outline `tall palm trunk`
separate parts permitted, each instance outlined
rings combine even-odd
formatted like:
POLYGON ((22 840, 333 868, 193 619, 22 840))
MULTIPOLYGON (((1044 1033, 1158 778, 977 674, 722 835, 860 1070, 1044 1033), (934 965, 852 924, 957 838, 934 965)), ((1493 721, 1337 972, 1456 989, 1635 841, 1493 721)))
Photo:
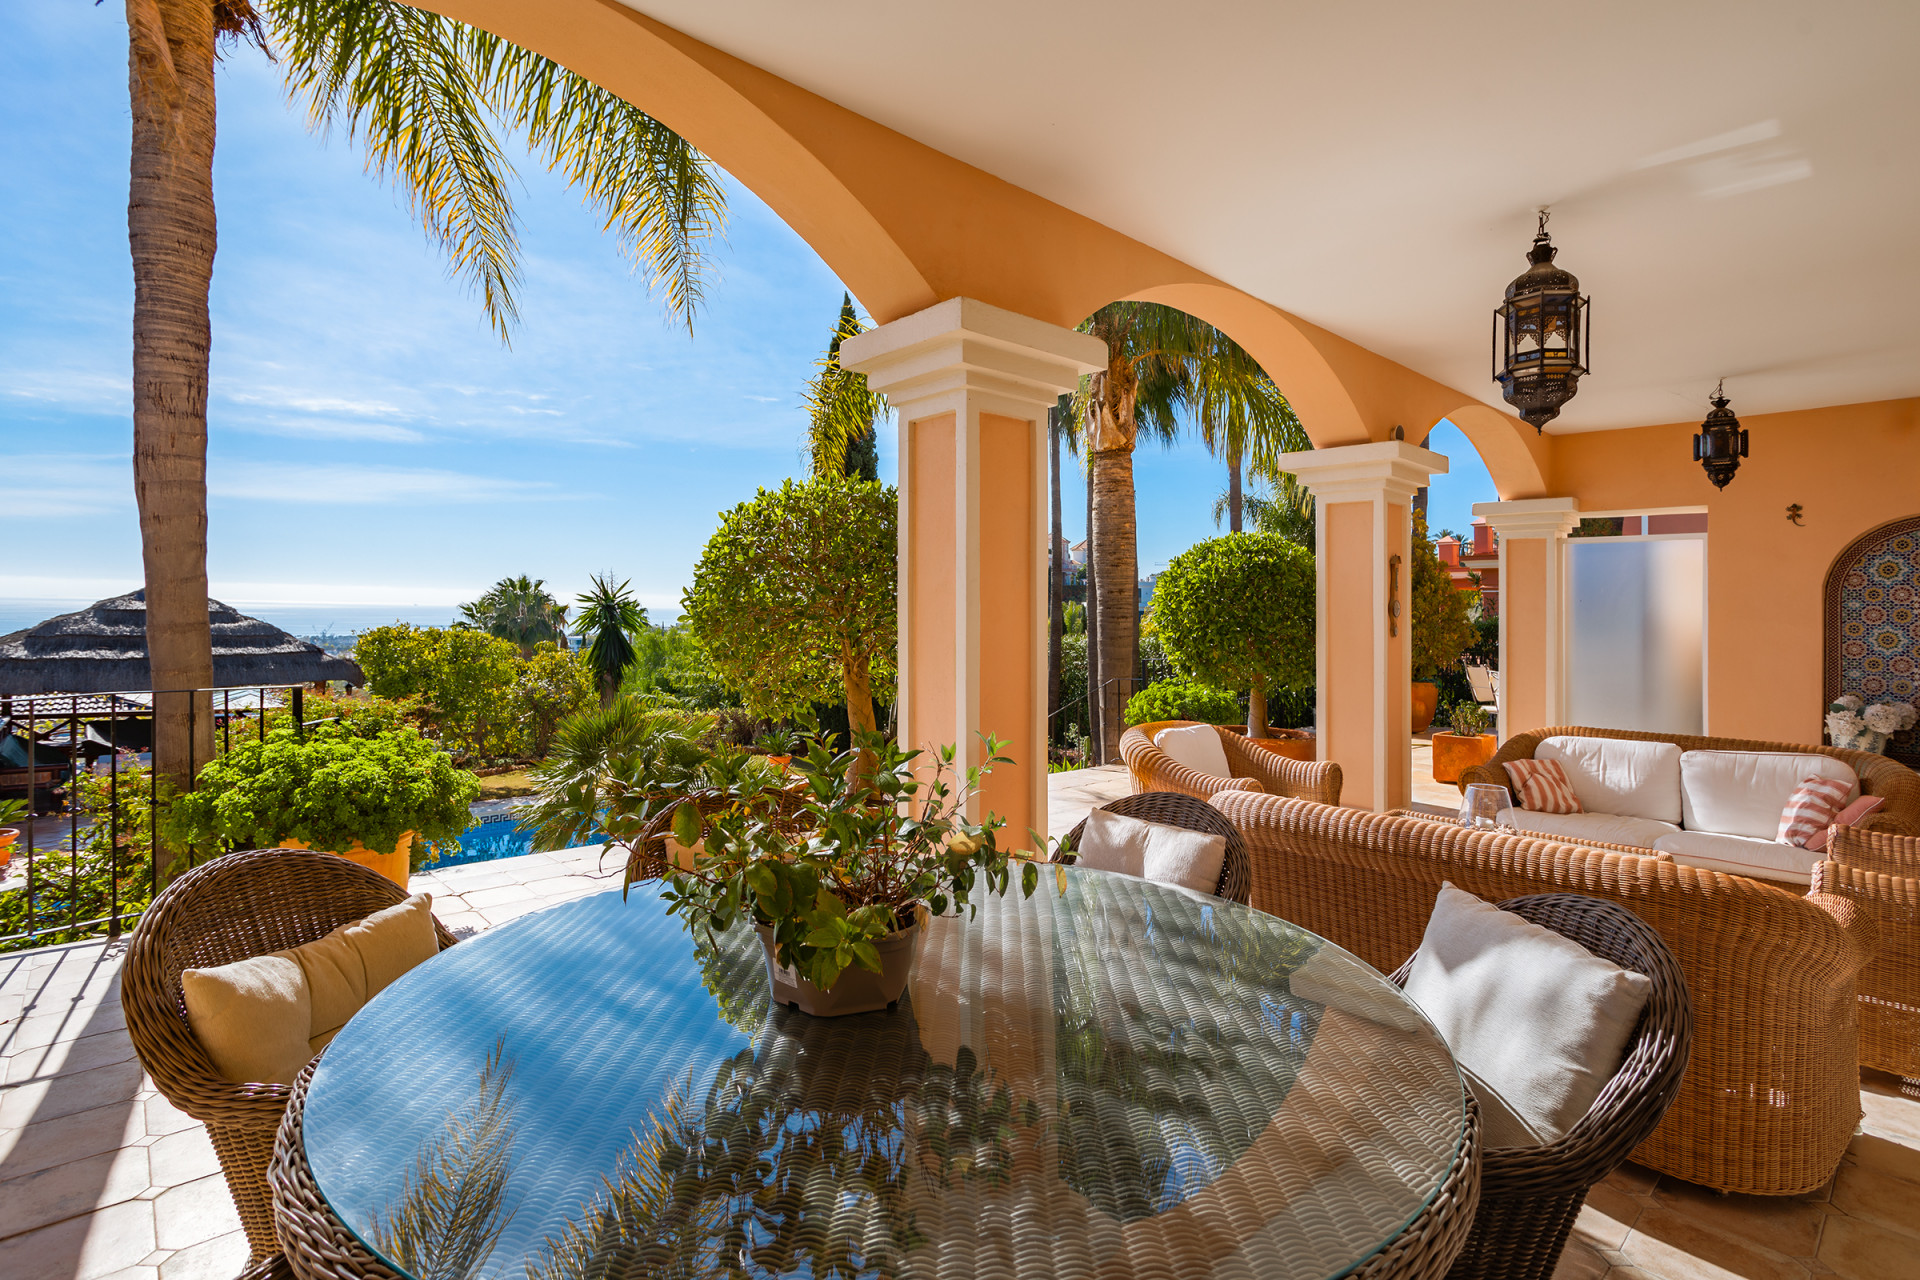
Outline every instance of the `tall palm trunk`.
MULTIPOLYGON (((211 167, 215 143, 214 16, 209 0, 127 0, 130 41, 131 160, 128 220, 135 289, 133 332, 134 479, 143 546, 148 650, 153 690, 202 689, 213 683, 206 569, 206 419, 210 338, 208 296, 217 239, 211 167)), ((165 696, 155 699, 155 768, 163 781, 179 790, 190 785, 194 768, 213 754, 211 694, 165 696)), ((164 882, 177 868, 165 857, 159 873, 164 882)))
POLYGON ((1060 441, 1064 409, 1057 404, 1049 412, 1050 478, 1049 625, 1048 668, 1048 741, 1053 741, 1062 697, 1062 651, 1064 632, 1064 561, 1060 459, 1060 441))
POLYGON ((1098 561, 1099 666, 1103 685, 1101 703, 1114 702, 1114 714, 1103 715, 1100 730, 1103 757, 1117 758, 1122 715, 1132 676, 1136 667, 1138 574, 1133 455, 1137 432, 1135 410, 1138 382, 1130 362, 1120 358, 1111 360, 1106 372, 1094 375, 1092 393, 1094 420, 1088 433, 1092 487, 1089 522, 1095 538, 1090 562, 1098 561))
POLYGON ((1085 602, 1086 638, 1086 686, 1088 725, 1088 752, 1092 758, 1082 763, 1102 764, 1106 762, 1100 747, 1102 740, 1100 708, 1099 611, 1097 606, 1098 594, 1097 541, 1092 518, 1094 503, 1093 475, 1090 457, 1086 485, 1085 506, 1088 518, 1085 602))
POLYGON ((1231 448, 1228 457, 1229 479, 1228 499, 1229 531, 1234 534, 1243 531, 1243 506, 1242 457, 1239 448, 1231 448))

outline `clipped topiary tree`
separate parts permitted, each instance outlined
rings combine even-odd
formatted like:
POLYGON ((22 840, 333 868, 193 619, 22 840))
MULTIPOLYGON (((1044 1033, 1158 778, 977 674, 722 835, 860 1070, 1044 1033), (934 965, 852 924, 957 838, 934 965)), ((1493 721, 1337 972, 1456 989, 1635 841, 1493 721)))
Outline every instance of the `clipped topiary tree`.
POLYGON ((1315 565, 1313 553, 1279 534, 1242 532, 1204 540, 1175 558, 1158 579, 1151 604, 1157 632, 1175 668, 1198 682, 1218 688, 1249 691, 1248 735, 1266 737, 1268 693, 1274 689, 1310 686, 1315 678, 1315 565))
POLYGON ((1478 636, 1469 614, 1472 592, 1457 589, 1438 558, 1424 521, 1416 519, 1412 536, 1411 609, 1413 623, 1411 641, 1411 663, 1414 681, 1430 681, 1457 662, 1478 636))
POLYGON ((897 502, 894 488, 836 476, 820 476, 801 484, 789 481, 722 514, 720 527, 706 545, 683 600, 687 624, 725 682, 739 690, 754 714, 773 719, 805 714, 814 703, 845 700, 852 729, 874 731, 873 697, 877 689, 889 698, 895 670, 897 502))
POLYGON ((1240 710, 1237 699, 1231 692, 1176 678, 1158 680, 1129 699, 1125 712, 1125 721, 1129 726, 1168 720, 1193 720, 1208 723, 1226 723, 1237 718, 1240 710))

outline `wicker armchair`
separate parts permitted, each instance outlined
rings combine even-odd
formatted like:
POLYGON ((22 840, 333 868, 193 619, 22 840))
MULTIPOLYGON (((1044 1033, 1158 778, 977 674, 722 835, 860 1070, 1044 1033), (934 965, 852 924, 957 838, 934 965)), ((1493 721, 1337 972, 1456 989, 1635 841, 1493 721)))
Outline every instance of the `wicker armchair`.
POLYGON ((1130 728, 1121 736, 1121 754, 1132 774, 1137 792, 1173 791, 1203 800, 1222 791, 1253 791, 1338 805, 1342 778, 1339 764, 1329 761, 1300 761, 1249 744, 1243 735, 1215 726, 1233 776, 1229 779, 1215 778, 1177 763, 1154 743, 1141 727, 1130 728))
POLYGON ((1920 838, 1849 827, 1835 827, 1827 851, 1828 860, 1815 867, 1811 892, 1847 898, 1859 905, 1879 925, 1876 951, 1858 981, 1859 1054, 1862 1064, 1903 1076, 1903 1092, 1920 1098, 1920 838))
MULTIPOLYGON (((1497 905, 1580 944, 1593 954, 1651 978, 1652 992, 1619 1069, 1584 1117, 1557 1141, 1534 1148, 1492 1148, 1482 1152, 1481 1198, 1470 1236, 1449 1274, 1451 1280, 1543 1280, 1551 1276, 1590 1187, 1607 1176, 1654 1130, 1675 1098, 1691 1052, 1692 1006, 1677 960, 1656 932, 1625 908, 1602 899, 1573 894, 1544 894, 1506 900, 1497 905)), ((1405 986, 1412 959, 1391 976, 1396 985, 1405 986)))
MULTIPOLYGON (((276 1252, 266 1168, 291 1087, 272 1083, 235 1083, 220 1076, 187 1022, 180 975, 184 969, 215 966, 312 942, 339 926, 405 900, 405 892, 385 877, 331 853, 285 849, 232 853, 191 870, 160 894, 143 915, 133 935, 122 973, 122 1002, 129 1033, 144 1068, 170 1103, 206 1125, 257 1263, 276 1252)), ((435 921, 441 950, 454 944, 454 937, 435 921)))
POLYGON ((1829 755, 1847 764, 1858 776, 1862 794, 1884 797, 1883 806, 1858 824, 1863 828, 1920 836, 1920 774, 1883 755, 1827 746, 1582 727, 1559 726, 1534 730, 1508 738, 1489 761, 1463 771, 1457 783, 1462 791, 1475 782, 1512 788, 1505 766, 1508 760, 1532 758, 1539 742, 1553 736, 1598 737, 1673 743, 1684 751, 1705 750, 1829 755))
MULTIPOLYGON (((1216 896, 1244 904, 1250 902, 1251 878, 1247 847, 1239 832, 1220 812, 1204 801, 1176 792, 1146 792, 1120 798, 1098 808, 1116 815, 1226 837, 1227 845, 1216 896)), ((1074 861, 1086 823, 1083 818, 1064 838, 1057 860, 1070 864, 1074 861)))

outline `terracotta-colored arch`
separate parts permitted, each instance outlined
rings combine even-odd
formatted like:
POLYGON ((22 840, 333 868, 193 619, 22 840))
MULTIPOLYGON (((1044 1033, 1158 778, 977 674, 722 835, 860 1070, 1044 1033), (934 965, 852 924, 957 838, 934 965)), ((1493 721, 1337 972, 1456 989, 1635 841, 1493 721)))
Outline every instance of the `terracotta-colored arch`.
POLYGON ((1429 420, 1417 438, 1410 429, 1408 439, 1422 438, 1443 420, 1450 421, 1465 434, 1487 467, 1501 501, 1551 496, 1544 476, 1548 442, 1520 420, 1477 401, 1465 404, 1429 420))

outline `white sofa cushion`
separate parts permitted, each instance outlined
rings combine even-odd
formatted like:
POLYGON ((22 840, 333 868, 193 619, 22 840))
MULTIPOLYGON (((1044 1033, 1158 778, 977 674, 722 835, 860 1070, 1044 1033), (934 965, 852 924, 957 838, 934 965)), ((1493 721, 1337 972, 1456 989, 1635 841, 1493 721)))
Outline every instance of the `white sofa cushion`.
POLYGON ((1160 730, 1153 743, 1177 763, 1211 777, 1229 779, 1232 775, 1217 729, 1206 723, 1160 730))
POLYGON ((1681 758, 1683 824, 1689 830, 1751 837, 1771 842, 1778 833, 1782 812, 1803 778, 1811 775, 1835 779, 1849 785, 1849 801, 1857 794, 1857 776, 1849 766, 1834 757, 1813 753, 1714 751, 1686 751, 1681 758))
POLYGON ((1658 840, 1656 848, 1671 855, 1676 862, 1696 868, 1809 886, 1813 867, 1824 857, 1821 853, 1781 842, 1753 837, 1704 831, 1679 831, 1658 840))
POLYGON ((1123 816, 1098 808, 1089 814, 1076 854, 1077 865, 1133 876, 1210 895, 1218 887, 1226 850, 1226 837, 1123 816))
POLYGON ((1595 956, 1573 941, 1444 883, 1410 970, 1404 992, 1431 1020, 1463 1068, 1499 1095, 1532 1132, 1545 1141, 1555 1141, 1580 1120, 1619 1067, 1627 1042, 1652 989, 1650 979, 1595 956))
POLYGON ((1653 852, 1657 840, 1681 830, 1676 824, 1645 818, 1598 812, 1567 814, 1551 814, 1522 809, 1508 809, 1501 812, 1497 821, 1516 830, 1572 840, 1641 847, 1653 852))
POLYGON ((1089 813, 1075 853, 1077 865, 1144 878, 1147 843, 1152 829, 1147 822, 1097 808, 1089 813))
POLYGON ((1583 808, 1591 812, 1613 814, 1677 824, 1682 820, 1680 748, 1671 743, 1599 737, 1555 736, 1542 740, 1535 748, 1534 758, 1559 762, 1583 808))

